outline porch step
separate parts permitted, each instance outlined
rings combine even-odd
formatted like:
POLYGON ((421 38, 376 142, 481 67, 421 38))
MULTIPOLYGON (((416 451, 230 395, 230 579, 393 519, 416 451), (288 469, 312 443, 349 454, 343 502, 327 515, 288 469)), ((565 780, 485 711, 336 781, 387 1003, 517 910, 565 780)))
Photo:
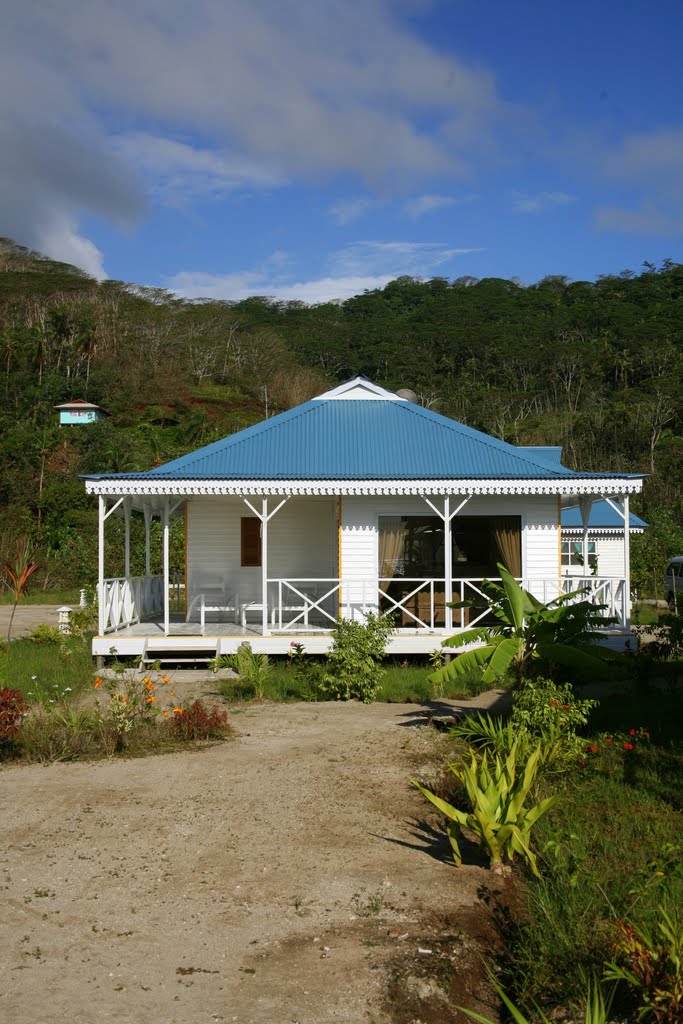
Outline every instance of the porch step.
POLYGON ((212 646, 204 646, 199 650, 194 650, 184 647, 180 649, 162 644, 157 644, 146 641, 140 656, 140 669, 156 664, 161 668, 169 668, 173 666, 201 665, 206 666, 218 656, 218 641, 212 646))

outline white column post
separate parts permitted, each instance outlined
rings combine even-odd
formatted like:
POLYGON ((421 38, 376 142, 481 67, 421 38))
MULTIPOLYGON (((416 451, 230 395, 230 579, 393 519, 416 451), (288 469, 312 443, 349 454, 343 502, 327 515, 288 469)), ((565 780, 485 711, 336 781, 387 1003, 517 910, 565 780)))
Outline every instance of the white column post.
POLYGON ((144 509, 145 531, 145 574, 148 578, 151 574, 151 561, 150 538, 151 517, 152 517, 150 506, 146 504, 144 509))
POLYGON ((622 495, 622 504, 624 515, 624 630, 630 633, 631 621, 630 573, 630 495, 622 495))
POLYGON ((262 615, 262 634, 264 637, 269 635, 268 626, 267 588, 268 570, 268 499, 264 496, 262 500, 262 514, 261 518, 262 528, 261 542, 262 580, 262 602, 263 606, 262 615))
POLYGON ((453 588, 452 571, 452 537, 450 507, 450 496, 446 495, 444 499, 444 563, 445 585, 445 628, 450 631, 453 627, 453 610, 449 605, 453 598, 452 592, 453 588))
POLYGON ((105 540, 104 533, 106 506, 106 498, 100 494, 99 500, 98 543, 98 631, 100 635, 104 634, 106 624, 105 619, 104 569, 104 544, 105 540))
POLYGON ((127 579, 131 576, 130 567, 130 514, 131 510, 130 505, 130 498, 126 497, 124 501, 123 509, 124 513, 124 543, 125 547, 124 570, 124 575, 127 579))
POLYGON ((592 509, 592 499, 589 495, 581 498, 580 503, 580 509, 582 521, 582 548, 583 570, 582 575, 586 577, 591 575, 589 566, 588 547, 588 534, 590 514, 592 509))
POLYGON ((168 636, 170 632, 170 612, 169 589, 169 500, 167 497, 164 502, 163 511, 163 602, 164 624, 164 635, 168 636))

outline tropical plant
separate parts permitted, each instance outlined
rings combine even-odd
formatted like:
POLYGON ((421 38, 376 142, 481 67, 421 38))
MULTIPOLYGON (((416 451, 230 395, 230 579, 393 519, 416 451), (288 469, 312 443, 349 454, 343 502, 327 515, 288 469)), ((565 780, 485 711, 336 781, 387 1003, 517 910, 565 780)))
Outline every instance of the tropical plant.
POLYGON ((268 655, 255 653, 248 643, 244 642, 239 645, 235 654, 222 656, 211 664, 217 668, 224 667, 232 668, 244 682, 253 687, 256 698, 261 701, 264 697, 265 685, 272 668, 268 655))
MULTIPOLYGON (((585 1024, 608 1024, 608 1019, 615 992, 614 987, 605 997, 598 982, 594 981, 588 983, 585 1007, 585 1024)), ((518 1007, 511 1000, 496 980, 492 979, 493 984, 510 1015, 514 1024, 532 1024, 531 1019, 518 1007)), ((497 1024, 497 1022, 476 1012, 463 1007, 456 1007, 479 1024, 497 1024)), ((534 1019, 541 1024, 551 1024, 550 1018, 536 1005, 534 1019)))
POLYGON ((542 669, 548 671, 558 664, 583 672, 604 672, 606 661, 618 660, 618 654, 597 646, 595 629, 614 620, 599 616, 604 607, 585 600, 577 601, 582 591, 571 592, 544 604, 521 586, 500 562, 497 567, 503 583, 483 582, 482 587, 490 603, 490 611, 497 621, 496 625, 476 627, 443 640, 443 647, 458 648, 475 643, 480 645, 458 656, 428 678, 436 684, 452 680, 478 666, 486 666, 481 680, 492 684, 510 670, 518 681, 542 669))
POLYGON ((14 559, 7 559, 4 563, 4 568, 14 600, 8 628, 7 638, 8 642, 11 637, 11 632, 16 609, 20 599, 27 592, 31 577, 40 567, 36 550, 29 539, 25 538, 17 542, 14 559))
POLYGON ((557 795, 552 795, 529 807, 524 806, 530 798, 540 760, 540 748, 534 749, 524 763, 518 760, 518 745, 516 741, 505 759, 495 753, 490 760, 487 750, 481 754, 470 748, 468 759, 460 763, 452 763, 448 767, 465 786, 471 807, 469 812, 458 809, 420 784, 415 780, 411 780, 424 796, 448 818, 447 831, 456 865, 462 862, 458 839, 461 826, 465 826, 477 835, 489 852, 491 868, 497 873, 505 872, 504 860, 512 861, 516 853, 523 857, 534 874, 538 875, 536 859, 530 847, 530 831, 534 824, 557 800, 557 795))
POLYGON ((328 656, 327 669, 319 685, 320 693, 329 699, 338 700, 357 699, 369 704, 377 694, 384 671, 381 665, 387 642, 393 628, 391 616, 366 613, 365 622, 342 618, 337 623, 333 631, 333 642, 328 656))
POLYGON ((606 965, 604 976, 606 979, 623 980, 633 989, 639 999, 638 1020, 652 1020, 659 1024, 681 1024, 683 1020, 683 925, 677 913, 669 914, 665 907, 659 906, 656 931, 652 931, 645 925, 622 920, 618 925, 619 937, 615 945, 618 961, 606 965))

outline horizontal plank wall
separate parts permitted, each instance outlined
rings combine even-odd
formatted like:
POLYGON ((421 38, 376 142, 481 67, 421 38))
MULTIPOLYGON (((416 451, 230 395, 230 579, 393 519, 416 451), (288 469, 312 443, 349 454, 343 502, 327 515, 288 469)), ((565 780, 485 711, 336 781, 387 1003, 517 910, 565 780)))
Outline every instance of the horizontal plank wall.
MULTIPOLYGON (((238 595, 241 603, 261 600, 261 568, 241 566, 241 517, 252 516, 248 508, 238 497, 197 497, 188 502, 187 563, 188 606, 193 620, 198 618, 198 597, 204 586, 226 581, 229 591, 238 595)), ((334 498, 298 498, 294 497, 271 519, 268 529, 268 577, 336 577, 337 567, 336 502, 334 498)), ((260 509, 260 498, 249 498, 254 507, 260 509)), ((274 499, 270 499, 270 508, 274 508, 274 499)))

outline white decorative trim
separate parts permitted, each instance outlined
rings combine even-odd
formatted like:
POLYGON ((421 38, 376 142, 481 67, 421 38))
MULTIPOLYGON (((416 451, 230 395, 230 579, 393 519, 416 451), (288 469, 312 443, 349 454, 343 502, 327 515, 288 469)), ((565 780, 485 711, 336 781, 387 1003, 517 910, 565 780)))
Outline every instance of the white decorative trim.
POLYGON ((577 477, 542 479, 372 480, 253 480, 216 479, 200 480, 184 479, 86 479, 86 493, 113 496, 130 494, 139 496, 156 495, 315 495, 463 495, 603 495, 607 493, 633 494, 642 491, 643 477, 630 478, 602 477, 587 478, 577 477))
POLYGON ((316 397, 313 401, 324 400, 388 400, 400 402, 406 402, 407 400, 367 379, 358 376, 316 397))
MULTIPOLYGON (((588 531, 589 538, 595 536, 608 536, 612 535, 622 537, 624 532, 623 526, 619 526, 605 527, 606 526, 597 527, 589 526, 588 531)), ((566 534, 579 535, 583 535, 583 528, 579 527, 568 527, 562 526, 561 528, 563 537, 566 534)), ((631 534, 644 534, 644 527, 632 526, 628 528, 631 534)))

